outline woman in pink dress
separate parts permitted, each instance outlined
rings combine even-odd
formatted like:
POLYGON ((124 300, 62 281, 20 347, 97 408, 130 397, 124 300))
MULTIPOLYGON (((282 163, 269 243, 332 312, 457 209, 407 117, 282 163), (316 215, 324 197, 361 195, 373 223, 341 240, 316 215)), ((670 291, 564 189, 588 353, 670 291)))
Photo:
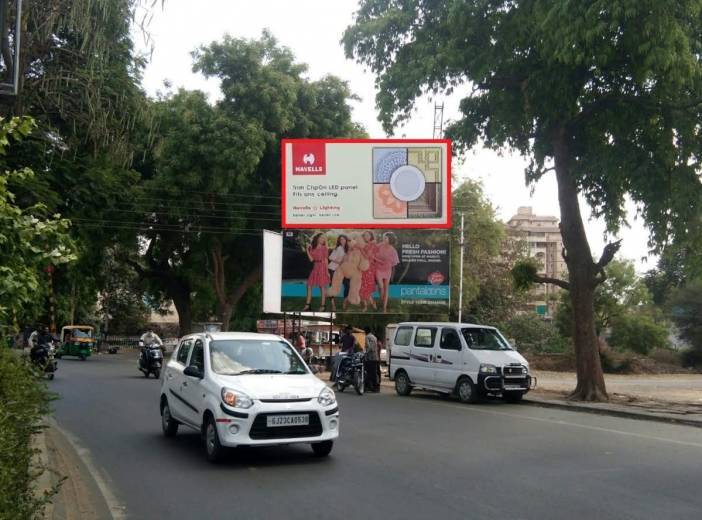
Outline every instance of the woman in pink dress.
POLYGON ((365 231, 362 236, 365 242, 362 252, 363 256, 367 260, 369 265, 368 269, 362 272, 361 286, 360 291, 360 296, 362 303, 362 311, 366 311, 368 303, 376 311, 376 304, 372 297, 376 287, 376 272, 377 266, 376 255, 378 250, 378 246, 371 231, 365 231))
POLYGON ((380 286, 381 299, 383 307, 383 313, 387 313, 387 307, 388 301, 390 280, 392 279, 394 267, 399 264, 399 257, 395 247, 397 240, 395 234, 391 232, 386 232, 383 236, 383 240, 379 246, 376 256, 376 277, 379 288, 380 286))
POLYGON ((321 312, 325 311, 326 293, 327 287, 330 283, 330 279, 328 269, 328 258, 329 252, 326 243, 326 236, 322 233, 318 233, 313 238, 311 244, 306 250, 308 258, 314 265, 307 280, 307 285, 306 304, 302 311, 309 311, 311 306, 312 293, 314 287, 319 287, 321 294, 321 306, 319 310, 321 312))

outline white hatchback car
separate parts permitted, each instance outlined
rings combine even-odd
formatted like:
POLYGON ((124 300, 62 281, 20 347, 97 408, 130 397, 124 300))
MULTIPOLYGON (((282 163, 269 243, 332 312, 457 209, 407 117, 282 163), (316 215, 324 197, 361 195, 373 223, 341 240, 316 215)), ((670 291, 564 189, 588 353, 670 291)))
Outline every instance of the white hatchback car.
POLYGON ((326 456, 331 452, 334 440, 339 436, 339 412, 334 392, 312 373, 295 349, 279 336, 252 333, 217 332, 188 335, 182 338, 165 368, 160 397, 161 420, 164 436, 173 437, 181 424, 199 431, 203 437, 208 460, 215 461, 220 458, 225 448, 240 446, 265 446, 300 443, 309 443, 317 456, 326 456))

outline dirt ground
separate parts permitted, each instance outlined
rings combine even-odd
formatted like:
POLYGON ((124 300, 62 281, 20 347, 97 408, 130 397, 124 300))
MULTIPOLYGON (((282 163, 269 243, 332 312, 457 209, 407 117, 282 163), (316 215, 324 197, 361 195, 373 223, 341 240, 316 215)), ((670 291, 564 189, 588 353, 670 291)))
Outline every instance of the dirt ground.
MULTIPOLYGON (((702 406, 702 374, 685 373, 687 374, 643 374, 621 375, 606 374, 605 379, 607 390, 611 398, 616 400, 635 401, 649 401, 674 404, 686 404, 702 406)), ((576 383, 576 375, 572 372, 534 371, 534 375, 538 378, 536 393, 556 393, 561 394, 574 390, 576 383)))

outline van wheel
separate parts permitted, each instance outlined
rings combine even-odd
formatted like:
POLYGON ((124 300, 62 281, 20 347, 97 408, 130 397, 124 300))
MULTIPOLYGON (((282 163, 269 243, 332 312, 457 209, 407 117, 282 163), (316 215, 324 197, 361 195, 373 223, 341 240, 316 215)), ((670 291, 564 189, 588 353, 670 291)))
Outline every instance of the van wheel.
POLYGON ((510 391, 508 392, 503 392, 502 396, 505 401, 509 403, 518 403, 522 400, 524 393, 520 391, 510 391))
POLYGON ((405 371, 400 371, 395 376, 395 388, 397 394, 403 396, 407 396, 411 393, 412 389, 409 379, 405 371))
POLYGON ((475 403, 477 400, 477 393, 474 385, 470 379, 466 377, 462 377, 462 378, 458 380, 456 387, 456 393, 459 400, 463 403, 475 403))

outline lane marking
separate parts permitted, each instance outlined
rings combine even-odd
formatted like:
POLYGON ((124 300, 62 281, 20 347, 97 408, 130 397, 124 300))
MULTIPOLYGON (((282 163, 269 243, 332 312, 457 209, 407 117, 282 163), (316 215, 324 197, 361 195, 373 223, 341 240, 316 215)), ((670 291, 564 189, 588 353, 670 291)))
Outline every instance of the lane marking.
POLYGON ((515 418, 573 427, 606 433, 610 433, 632 437, 691 447, 702 448, 702 443, 674 440, 662 437, 655 436, 613 429, 574 423, 567 421, 546 418, 532 417, 516 414, 491 410, 484 410, 439 402, 435 402, 436 405, 461 410, 515 418))
POLYGON ((102 475, 93 462, 90 450, 82 446, 81 441, 71 433, 59 426, 57 422, 53 417, 48 420, 52 428, 62 435, 75 451, 85 466, 87 470, 93 479, 109 509, 112 520, 124 520, 127 518, 126 507, 121 504, 106 482, 102 475))

